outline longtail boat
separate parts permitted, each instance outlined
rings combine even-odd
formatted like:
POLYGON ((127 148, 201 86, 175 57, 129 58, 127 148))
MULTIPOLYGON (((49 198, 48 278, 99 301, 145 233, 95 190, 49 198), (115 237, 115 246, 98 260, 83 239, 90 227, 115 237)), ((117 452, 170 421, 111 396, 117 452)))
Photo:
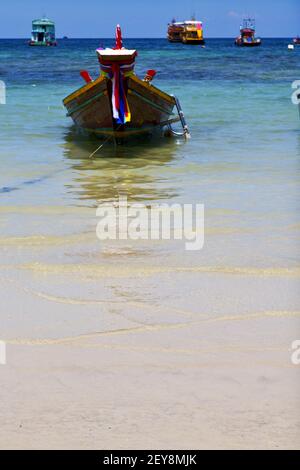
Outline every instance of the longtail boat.
POLYGON ((244 18, 243 24, 240 29, 240 36, 235 40, 235 44, 240 47, 254 47, 261 46, 262 42, 260 38, 256 38, 255 34, 256 30, 255 25, 255 19, 249 18, 245 19, 244 18))
POLYGON ((87 71, 81 71, 80 73, 86 84, 64 99, 63 102, 68 112, 67 116, 71 117, 75 124, 89 133, 104 137, 110 136, 120 138, 135 135, 152 133, 156 130, 167 130, 173 134, 179 135, 171 129, 174 122, 181 122, 183 130, 182 135, 189 137, 189 132, 178 99, 172 95, 168 94, 153 86, 152 81, 156 74, 156 70, 148 70, 143 81, 135 75, 134 70, 137 51, 124 48, 119 24, 116 31, 116 44, 114 48, 101 48, 96 51, 100 65, 101 72, 99 77, 93 81, 87 71))

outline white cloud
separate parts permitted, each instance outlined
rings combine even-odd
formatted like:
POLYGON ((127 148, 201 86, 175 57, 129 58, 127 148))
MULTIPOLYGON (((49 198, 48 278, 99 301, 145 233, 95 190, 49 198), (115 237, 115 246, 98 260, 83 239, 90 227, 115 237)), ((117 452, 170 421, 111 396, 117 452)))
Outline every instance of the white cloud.
POLYGON ((240 18, 241 16, 241 14, 235 11, 229 11, 228 14, 229 17, 234 18, 240 18))

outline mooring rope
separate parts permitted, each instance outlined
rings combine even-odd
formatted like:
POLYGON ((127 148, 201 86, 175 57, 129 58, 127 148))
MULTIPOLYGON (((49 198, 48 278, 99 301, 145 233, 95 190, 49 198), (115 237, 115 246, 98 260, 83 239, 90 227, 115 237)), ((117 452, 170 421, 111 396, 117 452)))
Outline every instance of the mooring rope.
MULTIPOLYGON (((90 159, 93 158, 96 153, 103 148, 105 144, 109 142, 109 140, 115 137, 115 135, 113 134, 107 138, 92 154, 90 154, 88 158, 90 159)), ((120 128, 122 125, 121 123, 116 129, 114 132, 117 132, 120 128)))

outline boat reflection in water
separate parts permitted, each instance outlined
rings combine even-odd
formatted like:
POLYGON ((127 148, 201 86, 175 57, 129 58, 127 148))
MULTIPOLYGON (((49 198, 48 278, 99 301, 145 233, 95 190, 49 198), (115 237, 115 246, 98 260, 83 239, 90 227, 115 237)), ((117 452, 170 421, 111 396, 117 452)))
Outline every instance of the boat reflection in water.
POLYGON ((171 139, 163 140, 158 147, 156 139, 141 141, 133 143, 115 146, 112 142, 108 142, 93 159, 89 157, 99 145, 99 141, 96 137, 92 138, 78 132, 78 129, 74 126, 65 134, 64 153, 65 157, 70 161, 74 176, 68 185, 68 189, 77 198, 82 201, 86 200, 96 206, 100 203, 115 200, 121 194, 127 195, 129 201, 142 202, 150 202, 171 199, 178 196, 178 188, 175 187, 176 181, 175 177, 170 178, 168 169, 176 160, 176 155, 181 141, 171 139))

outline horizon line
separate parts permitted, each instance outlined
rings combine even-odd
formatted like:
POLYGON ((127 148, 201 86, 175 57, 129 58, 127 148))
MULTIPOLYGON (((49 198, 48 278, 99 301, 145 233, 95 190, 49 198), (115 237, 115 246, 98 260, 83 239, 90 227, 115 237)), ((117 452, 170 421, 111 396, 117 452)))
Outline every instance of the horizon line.
MULTIPOLYGON (((66 36, 67 38, 72 40, 83 39, 90 40, 94 39, 107 40, 115 40, 115 37, 103 37, 99 36, 91 37, 76 37, 66 36)), ((151 40, 155 39, 162 40, 168 40, 167 37, 145 37, 139 36, 137 37, 123 37, 123 40, 133 40, 138 39, 151 40)), ((257 35, 263 39, 289 39, 295 37, 294 35, 286 36, 267 36, 257 35)), ((235 39, 237 36, 206 36, 205 39, 235 39)), ((0 37, 0 40, 5 40, 9 39, 14 40, 30 40, 30 37, 0 37)), ((64 36, 61 37, 57 36, 56 39, 63 40, 64 36)))

